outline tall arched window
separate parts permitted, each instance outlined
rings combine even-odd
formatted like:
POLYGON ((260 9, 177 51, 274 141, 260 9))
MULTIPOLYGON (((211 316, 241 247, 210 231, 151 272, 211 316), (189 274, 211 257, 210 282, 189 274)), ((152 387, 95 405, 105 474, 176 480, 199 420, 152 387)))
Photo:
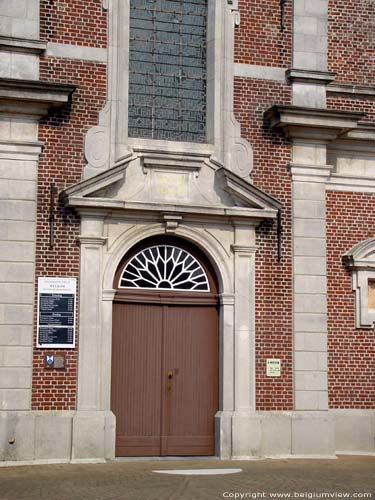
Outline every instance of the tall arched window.
POLYGON ((129 75, 128 124, 128 137, 203 143, 206 142, 206 50, 207 28, 207 0, 130 0, 129 75))

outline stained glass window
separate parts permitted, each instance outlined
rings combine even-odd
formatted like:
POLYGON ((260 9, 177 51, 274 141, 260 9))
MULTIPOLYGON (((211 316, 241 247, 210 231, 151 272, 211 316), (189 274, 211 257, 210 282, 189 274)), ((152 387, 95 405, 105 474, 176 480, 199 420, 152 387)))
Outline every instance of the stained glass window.
POLYGON ((130 0, 129 80, 128 125, 128 137, 146 138, 190 142, 206 142, 206 42, 207 8, 206 0, 130 0))
POLYGON ((120 278, 119 287, 124 288, 169 290, 192 291, 209 292, 210 290, 206 273, 201 265, 195 257, 183 249, 174 246, 164 245, 160 245, 150 247, 137 253, 126 265, 120 278))

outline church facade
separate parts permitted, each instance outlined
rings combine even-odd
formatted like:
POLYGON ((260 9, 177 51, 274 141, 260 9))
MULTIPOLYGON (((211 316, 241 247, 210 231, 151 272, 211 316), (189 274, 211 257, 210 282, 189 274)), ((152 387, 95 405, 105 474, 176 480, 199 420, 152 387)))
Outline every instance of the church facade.
POLYGON ((375 120, 374 3, 368 0, 79 0, 0 0, 0 459, 5 462, 98 461, 123 456, 214 456, 236 459, 267 457, 334 457, 338 454, 375 454, 375 120))

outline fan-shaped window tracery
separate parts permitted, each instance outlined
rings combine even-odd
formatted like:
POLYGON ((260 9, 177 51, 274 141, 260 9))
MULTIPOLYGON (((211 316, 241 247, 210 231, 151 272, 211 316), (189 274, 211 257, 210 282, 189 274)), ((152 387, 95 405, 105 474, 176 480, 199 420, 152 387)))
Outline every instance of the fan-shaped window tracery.
POLYGON ((119 283, 119 288, 148 289, 187 291, 209 292, 210 288, 206 272, 196 258, 184 249, 170 245, 159 245, 149 247, 139 252, 128 261, 121 275, 119 283))

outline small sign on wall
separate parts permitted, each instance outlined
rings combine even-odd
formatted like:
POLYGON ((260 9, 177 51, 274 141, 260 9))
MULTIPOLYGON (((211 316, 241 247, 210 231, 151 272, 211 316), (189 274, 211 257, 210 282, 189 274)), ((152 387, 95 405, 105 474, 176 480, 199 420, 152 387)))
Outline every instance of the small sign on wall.
POLYGON ((280 377, 281 375, 281 360, 279 359, 267 359, 266 362, 266 373, 267 377, 280 377))
POLYGON ((44 356, 44 365, 46 369, 59 369, 64 370, 65 368, 65 355, 45 354, 44 356))
POLYGON ((37 348, 75 348, 75 328, 76 306, 76 278, 71 278, 40 277, 38 280, 38 313, 37 336, 37 348))

